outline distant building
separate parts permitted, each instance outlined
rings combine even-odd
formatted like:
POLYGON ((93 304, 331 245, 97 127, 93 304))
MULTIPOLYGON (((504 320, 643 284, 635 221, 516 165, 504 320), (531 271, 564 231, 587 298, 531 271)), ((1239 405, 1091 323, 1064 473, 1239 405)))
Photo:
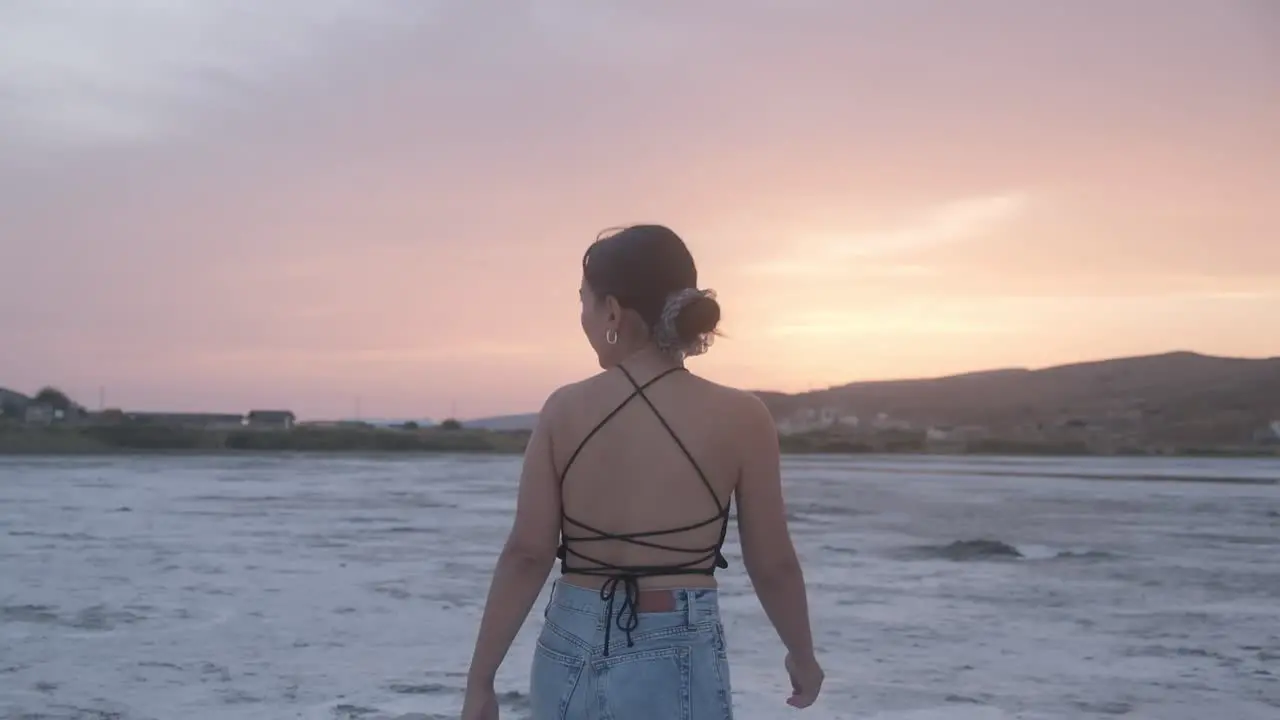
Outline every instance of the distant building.
POLYGON ((914 428, 913 424, 909 421, 892 418, 886 412, 881 412, 877 414, 872 423, 873 427, 879 431, 908 431, 914 428))
POLYGON ((829 407, 820 408, 804 408, 793 413, 777 422, 778 431, 784 435, 795 434, 830 428, 838 425, 845 428, 854 429, 858 427, 859 421, 857 415, 847 414, 837 408, 829 407))
POLYGON ((26 408, 32 400, 25 395, 0 387, 0 418, 20 422, 24 421, 26 408))
POLYGON ((931 441, 939 441, 943 442, 957 439, 954 428, 947 426, 933 426, 926 429, 926 440, 931 441))
POLYGON ((24 405, 28 404, 32 399, 27 396, 0 386, 0 405, 11 404, 15 404, 24 405))
POLYGON ((24 414, 24 422, 29 425, 40 426, 48 426, 54 423, 58 418, 58 412, 52 406, 44 403, 31 403, 26 406, 24 414))
POLYGON ((967 443, 964 437, 951 426, 931 426, 925 432, 925 449, 932 452, 963 452, 967 447, 967 443))
POLYGON ((273 410, 253 410, 247 414, 247 423, 250 428, 273 429, 291 429, 296 421, 296 416, 291 411, 273 410))

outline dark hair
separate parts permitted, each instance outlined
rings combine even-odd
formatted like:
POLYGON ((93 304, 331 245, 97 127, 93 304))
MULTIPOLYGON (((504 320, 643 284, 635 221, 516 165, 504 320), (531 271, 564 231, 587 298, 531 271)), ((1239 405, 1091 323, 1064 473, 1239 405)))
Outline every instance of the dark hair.
POLYGON ((711 291, 697 291, 697 272, 693 258, 683 240, 666 226, 649 224, 604 231, 585 253, 582 262, 584 281, 599 298, 613 296, 622 307, 636 311, 661 345, 684 354, 696 354, 703 351, 716 331, 721 316, 720 307, 711 291))

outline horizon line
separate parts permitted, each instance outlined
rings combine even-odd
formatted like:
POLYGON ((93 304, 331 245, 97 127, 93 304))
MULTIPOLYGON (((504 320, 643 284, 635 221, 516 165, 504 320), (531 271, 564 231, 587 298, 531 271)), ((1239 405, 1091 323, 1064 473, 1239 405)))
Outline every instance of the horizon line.
MULTIPOLYGON (((1239 356, 1217 355, 1186 349, 1177 349, 1164 352, 1096 358, 1036 367, 1018 366, 992 367, 932 376, 915 376, 852 381, 792 392, 755 388, 741 388, 747 392, 759 395, 777 395, 795 397, 856 385, 937 381, 970 376, 1006 372, 1029 373, 1095 364, 1177 356, 1192 356, 1214 360, 1254 362, 1280 361, 1280 355, 1254 356, 1239 356)), ((504 413, 466 417, 446 417, 440 420, 427 416, 356 418, 337 416, 320 416, 296 417, 298 422, 336 422, 399 423, 412 422, 438 424, 450 418, 462 423, 496 420, 522 416, 537 416, 537 409, 504 413)), ((104 406, 96 411, 113 410, 129 413, 184 414, 219 414, 247 416, 253 409, 241 412, 208 410, 126 410, 121 406, 104 406)), ((31 400, 41 389, 52 388, 61 391, 56 384, 45 384, 30 395, 0 385, 0 391, 6 391, 31 400)), ((87 406, 71 398, 73 402, 88 410, 87 406)))

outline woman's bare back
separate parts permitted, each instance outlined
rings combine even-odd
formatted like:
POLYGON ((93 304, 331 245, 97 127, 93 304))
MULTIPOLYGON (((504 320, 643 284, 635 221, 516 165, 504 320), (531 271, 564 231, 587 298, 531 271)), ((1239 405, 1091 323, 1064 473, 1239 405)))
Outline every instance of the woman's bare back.
POLYGON ((735 435, 735 410, 742 407, 744 393, 709 382, 682 370, 637 364, 633 367, 622 366, 568 387, 551 435, 556 470, 564 476, 561 495, 565 521, 561 529, 568 552, 568 580, 581 586, 600 587, 608 577, 572 572, 576 569, 683 567, 665 575, 651 570, 638 577, 640 587, 715 586, 712 576, 727 519, 727 511, 741 467, 735 435), (604 535, 629 535, 638 533, 652 533, 635 539, 594 539, 604 535), (632 380, 644 389, 639 394, 632 380))
MULTIPOLYGON (((731 499, 736 515, 743 567, 788 653, 784 661, 794 691, 787 704, 803 708, 815 701, 823 675, 814 655, 803 575, 787 526, 778 433, 769 409, 753 394, 716 385, 685 372, 683 362, 708 350, 722 317, 714 291, 700 289, 693 257, 677 234, 661 225, 636 225, 599 237, 583 254, 579 291, 581 328, 604 373, 554 391, 544 405, 526 448, 513 524, 495 570, 468 679, 464 718, 496 717, 495 673, 537 597, 555 556, 561 558, 562 581, 596 590, 553 592, 553 601, 577 595, 583 604, 570 612, 608 617, 608 624, 588 623, 590 639, 572 642, 579 666, 596 668, 596 652, 609 655, 612 627, 624 632, 630 648, 643 613, 669 613, 683 601, 687 614, 704 605, 715 619, 719 610, 712 590, 669 592, 658 588, 711 587, 715 570, 726 566, 722 553, 731 499)), ((646 688, 642 670, 630 687, 689 701, 693 686, 690 674, 646 688)), ((539 692, 549 716, 566 713, 564 689, 555 681, 539 692)), ((700 688, 724 703, 730 692, 727 673, 711 684, 701 672, 700 688)), ((534 676, 564 675, 564 658, 535 660, 534 676)), ((656 643, 666 653, 673 642, 690 651, 685 635, 656 643)), ((566 637, 549 614, 543 636, 566 637)), ((724 664, 722 643, 713 656, 716 668, 724 664)))

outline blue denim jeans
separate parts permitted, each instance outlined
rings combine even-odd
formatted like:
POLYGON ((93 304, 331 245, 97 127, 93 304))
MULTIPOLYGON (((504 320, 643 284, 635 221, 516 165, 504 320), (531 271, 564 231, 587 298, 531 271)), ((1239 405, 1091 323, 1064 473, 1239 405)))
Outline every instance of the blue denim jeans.
POLYGON ((558 581, 546 610, 544 626, 537 643, 531 674, 531 720, 732 720, 730 678, 716 590, 708 589, 674 589, 674 611, 641 613, 630 640, 615 624, 609 633, 608 655, 604 654, 606 623, 615 622, 599 592, 558 581))

